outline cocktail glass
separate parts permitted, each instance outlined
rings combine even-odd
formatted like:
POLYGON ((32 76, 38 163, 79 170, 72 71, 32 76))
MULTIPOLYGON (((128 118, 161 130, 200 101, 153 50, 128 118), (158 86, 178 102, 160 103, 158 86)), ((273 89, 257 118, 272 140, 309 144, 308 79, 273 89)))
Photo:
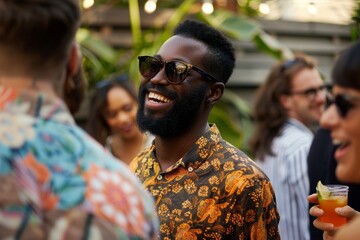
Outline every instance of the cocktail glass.
POLYGON ((347 205, 348 197, 348 193, 349 187, 344 185, 326 185, 324 189, 321 189, 321 191, 317 188, 317 192, 320 208, 325 212, 321 218, 320 216, 320 221, 334 224, 335 227, 339 227, 346 223, 347 219, 338 215, 335 211, 335 208, 342 207, 347 205))

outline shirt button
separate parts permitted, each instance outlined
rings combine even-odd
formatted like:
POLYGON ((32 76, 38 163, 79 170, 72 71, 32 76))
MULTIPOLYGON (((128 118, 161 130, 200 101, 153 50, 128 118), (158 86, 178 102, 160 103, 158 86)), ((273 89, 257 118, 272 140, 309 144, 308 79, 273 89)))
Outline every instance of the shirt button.
POLYGON ((192 172, 194 169, 191 167, 189 167, 188 170, 190 172, 192 172))
POLYGON ((162 180, 163 176, 162 178, 162 175, 158 175, 157 178, 157 180, 162 180))

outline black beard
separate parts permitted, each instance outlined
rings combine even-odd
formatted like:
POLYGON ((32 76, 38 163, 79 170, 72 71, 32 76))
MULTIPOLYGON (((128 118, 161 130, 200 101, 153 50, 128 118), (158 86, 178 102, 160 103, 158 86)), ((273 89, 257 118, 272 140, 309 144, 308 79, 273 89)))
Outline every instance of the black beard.
POLYGON ((140 130, 144 131, 148 131, 154 135, 167 139, 177 137, 187 132, 196 120, 198 117, 200 108, 205 96, 206 91, 208 86, 205 83, 180 97, 176 93, 170 92, 164 87, 149 83, 139 88, 139 104, 137 114, 137 120, 140 130), (171 96, 174 102, 173 108, 164 116, 160 118, 154 118, 149 111, 146 117, 145 115, 144 107, 145 101, 145 97, 148 91, 147 90, 150 86, 157 89, 168 96, 171 96))

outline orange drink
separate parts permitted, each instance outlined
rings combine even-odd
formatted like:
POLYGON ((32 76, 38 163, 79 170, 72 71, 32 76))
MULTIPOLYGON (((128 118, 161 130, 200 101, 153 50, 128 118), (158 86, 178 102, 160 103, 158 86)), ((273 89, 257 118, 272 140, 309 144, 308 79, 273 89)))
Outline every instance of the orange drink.
POLYGON ((323 185, 319 188, 318 184, 317 190, 318 198, 320 207, 324 212, 323 216, 319 218, 323 222, 330 223, 334 224, 335 227, 339 227, 346 223, 347 219, 336 214, 335 208, 342 207, 347 205, 348 193, 348 186, 340 185, 329 185, 325 186, 323 185))

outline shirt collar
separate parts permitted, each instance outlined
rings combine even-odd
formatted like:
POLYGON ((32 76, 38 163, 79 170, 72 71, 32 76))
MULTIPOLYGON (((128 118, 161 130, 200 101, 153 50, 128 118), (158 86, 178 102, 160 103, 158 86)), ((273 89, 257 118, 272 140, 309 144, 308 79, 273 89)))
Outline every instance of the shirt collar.
POLYGON ((47 120, 52 120, 64 123, 70 124, 74 124, 74 120, 64 103, 60 98, 50 96, 45 93, 29 89, 30 90, 18 90, 13 88, 0 86, 0 111, 5 112, 12 114, 22 115, 29 115, 47 120))
MULTIPOLYGON (((205 134, 198 139, 192 148, 190 148, 188 152, 178 161, 164 172, 169 172, 175 169, 180 165, 186 168, 190 167, 195 170, 204 162, 205 162, 212 152, 214 147, 218 142, 222 140, 220 132, 215 124, 211 124, 209 129, 205 133, 205 134)), ((155 147, 153 144, 152 148, 151 157, 156 160, 155 147)))
POLYGON ((288 124, 292 125, 303 131, 305 131, 309 133, 313 134, 311 130, 301 122, 298 120, 293 118, 289 118, 288 120, 288 124))

